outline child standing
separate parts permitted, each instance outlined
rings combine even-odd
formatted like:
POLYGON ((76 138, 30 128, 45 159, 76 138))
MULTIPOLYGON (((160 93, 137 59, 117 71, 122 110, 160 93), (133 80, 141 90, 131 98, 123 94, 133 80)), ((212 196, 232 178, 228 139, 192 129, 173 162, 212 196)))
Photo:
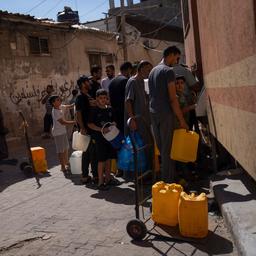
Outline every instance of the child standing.
POLYGON ((75 104, 69 105, 62 105, 61 103, 61 99, 58 95, 54 95, 49 98, 50 103, 53 107, 52 112, 53 124, 52 131, 52 135, 53 135, 56 147, 56 151, 58 155, 61 166, 61 171, 64 172, 68 171, 70 167, 69 166, 68 153, 69 145, 66 128, 65 126, 68 125, 72 125, 76 123, 75 121, 69 121, 64 119, 64 115, 63 110, 65 108, 73 108, 75 104))
MULTIPOLYGON (((104 125, 105 124, 113 121, 113 115, 112 108, 107 105, 108 99, 108 95, 107 91, 103 89, 99 89, 96 93, 97 106, 91 110, 89 119, 88 126, 92 131, 92 137, 96 142, 96 151, 98 163, 98 180, 99 178, 98 187, 99 190, 107 190, 112 183, 110 171, 111 167, 111 160, 113 153, 113 149, 111 145, 103 136, 101 132, 104 125)), ((107 133, 109 131, 106 126, 103 130, 104 133, 107 133)))
POLYGON ((176 90, 176 95, 177 95, 180 106, 181 109, 185 120, 188 124, 189 118, 189 111, 195 109, 196 105, 197 104, 188 105, 187 99, 186 98, 184 94, 185 84, 185 77, 183 76, 176 76, 176 84, 175 82, 176 90))

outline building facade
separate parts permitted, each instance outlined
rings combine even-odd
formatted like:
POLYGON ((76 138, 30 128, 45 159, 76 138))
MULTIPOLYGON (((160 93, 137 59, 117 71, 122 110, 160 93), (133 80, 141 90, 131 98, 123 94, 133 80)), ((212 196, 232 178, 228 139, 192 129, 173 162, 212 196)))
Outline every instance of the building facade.
POLYGON ((181 0, 182 5, 185 49, 187 64, 197 68, 198 75, 205 86, 209 97, 208 114, 211 132, 216 138, 253 178, 256 180, 256 163, 255 159, 256 151, 256 134, 255 130, 256 122, 256 15, 256 1, 252 0, 241 1, 229 0, 225 1, 219 0, 214 1, 194 0, 181 0))

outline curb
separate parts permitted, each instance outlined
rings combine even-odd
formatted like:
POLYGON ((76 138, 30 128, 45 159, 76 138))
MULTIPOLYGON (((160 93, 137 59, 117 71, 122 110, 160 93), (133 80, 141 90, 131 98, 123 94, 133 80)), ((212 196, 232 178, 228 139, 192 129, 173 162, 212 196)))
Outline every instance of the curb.
POLYGON ((255 215, 256 209, 256 183, 246 172, 241 169, 234 169, 220 172, 211 179, 210 187, 213 193, 222 213, 225 222, 234 239, 239 255, 248 256, 254 256, 256 247, 256 219, 255 215))

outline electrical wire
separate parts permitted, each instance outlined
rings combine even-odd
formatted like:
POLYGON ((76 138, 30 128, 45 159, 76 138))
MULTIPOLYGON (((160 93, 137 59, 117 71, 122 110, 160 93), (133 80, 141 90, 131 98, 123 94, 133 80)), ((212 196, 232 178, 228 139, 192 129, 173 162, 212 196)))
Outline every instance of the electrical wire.
POLYGON ((178 16, 182 14, 181 13, 180 11, 178 14, 174 16, 171 20, 166 23, 165 25, 161 26, 158 28, 150 32, 142 34, 140 35, 143 36, 147 35, 157 32, 170 24, 173 20, 177 19, 178 16))
POLYGON ((26 13, 26 14, 30 13, 30 12, 38 7, 42 4, 48 0, 43 0, 40 2, 28 11, 24 13, 26 13))
POLYGON ((57 7, 63 0, 59 0, 56 4, 45 13, 42 15, 45 16, 57 7))
POLYGON ((78 16, 83 17, 88 14, 95 11, 96 10, 100 7, 106 4, 107 1, 108 3, 108 0, 105 0, 105 1, 95 7, 87 12, 81 15, 78 16))

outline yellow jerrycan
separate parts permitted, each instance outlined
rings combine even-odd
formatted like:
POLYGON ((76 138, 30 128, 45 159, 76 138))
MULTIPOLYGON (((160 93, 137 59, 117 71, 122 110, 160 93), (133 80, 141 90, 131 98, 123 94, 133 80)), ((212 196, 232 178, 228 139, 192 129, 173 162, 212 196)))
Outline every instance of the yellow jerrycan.
POLYGON ((202 193, 196 197, 193 192, 190 196, 184 192, 180 194, 179 206, 178 210, 179 228, 181 235, 185 237, 199 238, 203 238, 207 236, 208 232, 208 207, 207 198, 205 194, 206 193, 202 193))
POLYGON ((163 183, 165 182, 161 181, 156 183, 152 186, 152 219, 155 223, 160 224, 171 226, 176 226, 178 223, 178 205, 180 194, 183 190, 182 186, 178 184, 173 183, 171 184, 163 183))
POLYGON ((39 147, 32 147, 30 148, 32 155, 32 159, 34 164, 35 170, 35 172, 39 173, 40 172, 47 172, 48 166, 47 168, 47 164, 45 150, 44 148, 37 146, 39 147))
POLYGON ((184 129, 176 129, 175 131, 174 129, 170 158, 174 160, 187 163, 188 162, 195 162, 197 157, 197 152, 199 139, 199 135, 195 132, 191 131, 187 131, 184 129))

